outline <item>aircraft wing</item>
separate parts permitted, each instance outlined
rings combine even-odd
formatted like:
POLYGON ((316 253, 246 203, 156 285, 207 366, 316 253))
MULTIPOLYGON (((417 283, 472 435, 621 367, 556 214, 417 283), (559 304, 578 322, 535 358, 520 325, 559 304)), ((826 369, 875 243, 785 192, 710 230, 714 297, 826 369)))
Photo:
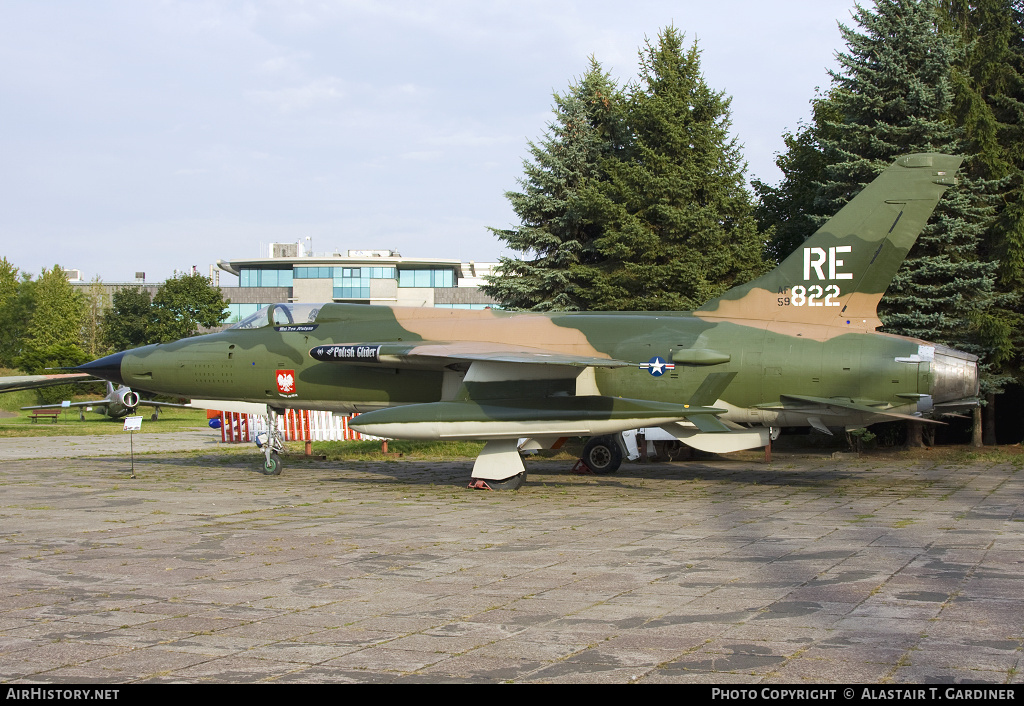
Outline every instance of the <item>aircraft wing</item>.
POLYGON ((422 367, 444 367, 453 363, 467 363, 480 362, 570 366, 579 368, 592 367, 629 367, 629 362, 614 359, 572 354, 531 347, 488 342, 465 341, 449 342, 431 342, 344 344, 316 346, 308 352, 313 359, 323 362, 331 362, 400 365, 422 367))
POLYGON ((98 381, 94 376, 84 373, 72 373, 70 374, 37 375, 0 377, 0 392, 8 392, 45 387, 64 384, 92 381, 98 381))
POLYGON ((102 399, 100 400, 73 402, 67 405, 64 405, 60 403, 32 406, 27 406, 19 408, 22 410, 50 409, 76 408, 81 407, 104 405, 109 401, 102 399))
MULTIPOLYGON (((72 402, 66 405, 60 403, 32 406, 21 407, 20 410, 53 409, 73 408, 88 407, 101 407, 111 404, 111 400, 107 398, 100 399, 72 402)), ((191 408, 190 404, 167 403, 158 401, 146 400, 140 400, 136 406, 168 407, 191 408)))
POLYGON ((167 407, 184 408, 192 408, 191 404, 172 403, 143 399, 138 402, 137 406, 167 407))

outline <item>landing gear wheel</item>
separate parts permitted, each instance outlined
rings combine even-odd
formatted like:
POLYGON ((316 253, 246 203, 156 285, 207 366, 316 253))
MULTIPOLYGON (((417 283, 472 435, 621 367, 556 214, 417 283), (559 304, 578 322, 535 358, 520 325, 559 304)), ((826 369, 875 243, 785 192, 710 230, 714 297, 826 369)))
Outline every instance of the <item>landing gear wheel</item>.
POLYGON ((522 486, 528 474, 524 471, 502 481, 478 479, 472 479, 468 488, 483 490, 517 490, 522 486))
POLYGON ((282 469, 280 457, 276 451, 272 451, 267 459, 265 460, 262 472, 266 475, 280 475, 282 469))
POLYGON ((585 465, 595 474, 602 475, 615 473, 621 464, 623 456, 621 448, 614 437, 608 436, 592 437, 585 446, 581 458, 585 465))

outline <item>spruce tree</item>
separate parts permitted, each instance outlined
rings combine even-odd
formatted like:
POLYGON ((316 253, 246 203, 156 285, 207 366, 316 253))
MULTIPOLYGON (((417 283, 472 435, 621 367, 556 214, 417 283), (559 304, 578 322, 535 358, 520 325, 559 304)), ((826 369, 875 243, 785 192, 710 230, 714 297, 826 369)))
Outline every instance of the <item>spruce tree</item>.
MULTIPOLYGON (((30 374, 44 374, 47 369, 79 365, 89 359, 81 347, 84 319, 84 308, 81 295, 70 285, 62 268, 56 264, 51 270, 44 269, 31 288, 34 295, 34 307, 26 329, 20 356, 17 361, 18 367, 30 374)), ((74 387, 62 385, 42 389, 39 394, 45 401, 51 402, 69 398, 74 392, 74 387)))
POLYGON ((586 217, 581 195, 585 185, 605 180, 602 161, 615 159, 625 137, 621 114, 623 99, 616 85, 595 59, 591 58, 590 69, 564 95, 555 93, 554 119, 540 144, 529 142, 531 161, 524 161, 524 177, 519 181, 522 191, 505 193, 522 224, 508 229, 491 229, 518 257, 503 257, 497 273, 481 288, 507 308, 539 311, 587 309, 593 267, 599 259, 594 243, 604 230, 600 221, 586 217))
POLYGON ((744 166, 736 140, 730 136, 730 98, 708 87, 700 71, 700 52, 696 43, 686 48, 683 35, 672 26, 659 33, 657 43, 648 42, 640 53, 640 82, 631 90, 628 117, 632 138, 626 158, 608 162, 609 181, 588 187, 597 198, 588 199, 592 219, 607 224, 596 245, 604 259, 589 292, 591 309, 691 310, 733 286, 762 274, 767 268, 763 256, 763 240, 752 214, 752 206, 744 181, 744 166))
POLYGON ((762 225, 774 225, 782 231, 794 204, 811 212, 811 218, 797 224, 795 235, 777 244, 792 248, 827 216, 835 213, 898 157, 910 153, 931 151, 967 155, 959 186, 949 189, 880 303, 879 311, 886 331, 951 345, 991 358, 994 344, 986 316, 1002 302, 995 290, 995 264, 983 258, 984 233, 994 217, 991 181, 975 176, 964 130, 951 118, 954 102, 954 69, 966 54, 962 36, 942 30, 937 3, 933 0, 878 0, 872 10, 858 6, 854 16, 857 28, 840 25, 847 50, 838 54, 840 69, 831 73, 832 85, 826 96, 816 102, 814 123, 789 142, 790 150, 779 162, 794 166, 778 189, 758 189, 766 198, 761 205, 762 225))
POLYGON ((775 163, 783 174, 783 179, 776 187, 754 178, 752 183, 758 202, 754 211, 760 230, 771 234, 766 245, 766 255, 777 263, 782 262, 835 213, 827 211, 818 195, 827 162, 823 152, 822 141, 825 137, 828 122, 834 123, 839 117, 832 102, 826 97, 819 96, 812 100, 812 119, 810 123, 800 125, 795 133, 788 132, 783 135, 786 151, 777 155, 775 163))
POLYGON ((0 261, 0 367, 11 367, 16 364, 16 360, 20 354, 21 342, 25 325, 23 313, 18 305, 20 281, 18 268, 8 261, 5 256, 0 261))
MULTIPOLYGON (((899 155, 917 152, 964 153, 967 147, 963 132, 950 118, 954 98, 953 69, 965 54, 961 37, 941 30, 937 4, 931 0, 878 0, 873 11, 859 7, 854 17, 862 31, 841 28, 849 50, 839 54, 841 70, 832 74, 835 87, 831 99, 843 120, 828 124, 830 135, 822 142, 828 164, 820 196, 836 211, 899 155)), ((978 256, 985 230, 994 215, 989 183, 970 174, 974 156, 968 154, 958 187, 949 189, 881 301, 880 314, 886 331, 951 345, 984 356, 990 352, 981 329, 981 316, 999 302, 994 290, 996 266, 978 256)))
POLYGON ((982 238, 983 258, 998 262, 997 290, 1003 294, 1001 305, 990 308, 981 314, 980 327, 990 344, 987 406, 986 443, 995 443, 994 426, 995 393, 1015 374, 1020 381, 1024 367, 1021 352, 1024 348, 1024 297, 1024 134, 1024 17, 1021 0, 942 0, 943 20, 948 30, 960 36, 967 49, 963 60, 954 70, 954 118, 964 129, 968 150, 975 156, 969 167, 974 178, 989 180, 994 185, 996 214, 990 221, 982 238))

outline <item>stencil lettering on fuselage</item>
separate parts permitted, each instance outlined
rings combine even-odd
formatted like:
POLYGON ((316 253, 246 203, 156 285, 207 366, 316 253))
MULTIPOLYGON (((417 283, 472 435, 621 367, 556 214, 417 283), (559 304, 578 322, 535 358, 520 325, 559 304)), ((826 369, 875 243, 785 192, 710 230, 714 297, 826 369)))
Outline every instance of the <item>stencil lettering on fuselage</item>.
POLYGON ((803 284, 790 287, 783 287, 779 289, 778 306, 839 307, 842 290, 837 281, 853 279, 853 273, 842 270, 846 262, 839 256, 852 252, 852 245, 826 247, 803 247, 803 279, 804 283, 819 282, 829 282, 825 284, 803 284))

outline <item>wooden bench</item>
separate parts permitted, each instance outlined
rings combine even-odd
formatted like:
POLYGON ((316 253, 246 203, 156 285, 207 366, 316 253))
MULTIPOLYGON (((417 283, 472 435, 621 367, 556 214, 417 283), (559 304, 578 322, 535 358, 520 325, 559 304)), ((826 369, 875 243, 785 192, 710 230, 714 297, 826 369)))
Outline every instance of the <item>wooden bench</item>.
POLYGON ((40 418, 46 417, 51 418, 52 422, 56 423, 62 410, 58 409, 41 409, 37 410, 33 410, 29 416, 33 423, 37 422, 40 418))

